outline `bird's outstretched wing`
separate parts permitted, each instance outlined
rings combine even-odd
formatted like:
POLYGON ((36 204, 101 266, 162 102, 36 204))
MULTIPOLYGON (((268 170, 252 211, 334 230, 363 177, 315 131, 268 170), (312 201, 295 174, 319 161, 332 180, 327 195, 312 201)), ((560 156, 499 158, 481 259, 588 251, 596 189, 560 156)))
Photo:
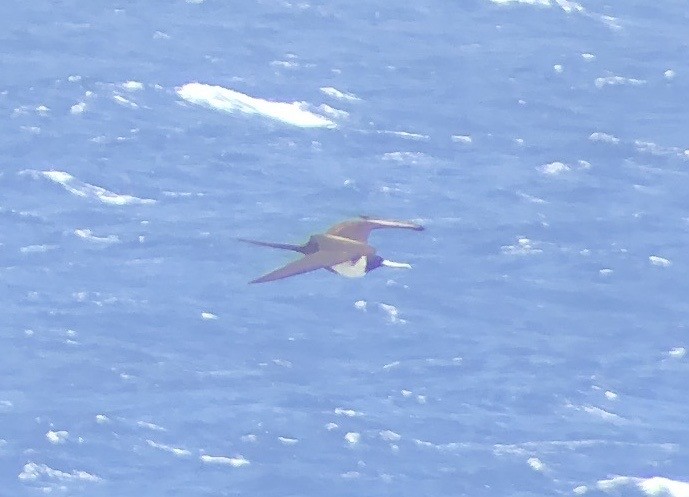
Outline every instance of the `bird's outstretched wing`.
POLYGON ((277 280, 331 266, 350 260, 361 255, 357 253, 345 251, 320 251, 308 255, 262 276, 249 283, 262 283, 277 280))
POLYGON ((378 219, 363 216, 358 219, 348 220, 333 226, 325 234, 338 236, 365 243, 367 243, 370 232, 375 229, 386 228, 395 228, 410 229, 418 231, 424 230, 424 227, 416 223, 405 221, 378 219))

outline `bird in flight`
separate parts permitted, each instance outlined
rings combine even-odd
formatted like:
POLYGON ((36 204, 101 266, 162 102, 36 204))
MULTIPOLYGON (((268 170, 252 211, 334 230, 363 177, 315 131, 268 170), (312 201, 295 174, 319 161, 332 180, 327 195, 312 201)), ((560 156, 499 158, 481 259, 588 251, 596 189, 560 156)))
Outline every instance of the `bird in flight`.
POLYGON ((306 243, 302 245, 266 242, 243 239, 238 240, 256 245, 296 251, 302 253, 304 257, 288 264, 251 281, 250 283, 260 283, 278 280, 323 268, 346 277, 360 277, 381 266, 400 268, 412 268, 409 264, 389 261, 376 254, 376 249, 368 244, 368 237, 372 230, 384 228, 398 228, 422 231, 424 227, 414 222, 379 219, 363 216, 359 218, 344 221, 331 227, 324 233, 312 235, 306 243))

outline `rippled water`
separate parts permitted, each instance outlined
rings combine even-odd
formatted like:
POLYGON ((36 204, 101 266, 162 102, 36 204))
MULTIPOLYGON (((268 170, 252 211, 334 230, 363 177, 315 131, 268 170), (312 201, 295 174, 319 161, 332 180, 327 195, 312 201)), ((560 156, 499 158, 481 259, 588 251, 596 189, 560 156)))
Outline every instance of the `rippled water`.
POLYGON ((0 95, 0 286, 4 311, 0 323, 0 495, 467 495, 689 495, 687 314, 689 226, 687 12, 683 2, 604 4, 596 1, 474 0, 457 4, 326 3, 178 1, 141 4, 11 2, 2 21, 0 95), (412 264, 412 270, 381 268, 358 280, 321 271, 257 286, 246 282, 292 260, 292 254, 239 243, 237 237, 298 244, 344 219, 362 214, 422 222, 426 232, 380 230, 369 239, 383 257, 412 264))

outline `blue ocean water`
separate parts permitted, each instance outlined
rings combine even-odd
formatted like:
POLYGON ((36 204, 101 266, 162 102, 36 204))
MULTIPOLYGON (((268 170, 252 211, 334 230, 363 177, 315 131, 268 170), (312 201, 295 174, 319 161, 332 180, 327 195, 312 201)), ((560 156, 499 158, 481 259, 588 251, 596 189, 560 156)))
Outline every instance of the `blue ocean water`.
POLYGON ((391 3, 256 1, 10 2, 0 22, 0 289, 4 311, 0 325, 0 495, 129 495, 400 496, 689 495, 688 301, 689 289, 689 121, 688 12, 684 2, 529 0, 391 3), (297 243, 337 222, 362 214, 422 222, 426 232, 376 231, 369 240, 384 257, 413 264, 412 271, 381 268, 360 279, 345 279, 322 271, 263 285, 246 282, 291 260, 292 254, 240 244, 238 237, 297 243))

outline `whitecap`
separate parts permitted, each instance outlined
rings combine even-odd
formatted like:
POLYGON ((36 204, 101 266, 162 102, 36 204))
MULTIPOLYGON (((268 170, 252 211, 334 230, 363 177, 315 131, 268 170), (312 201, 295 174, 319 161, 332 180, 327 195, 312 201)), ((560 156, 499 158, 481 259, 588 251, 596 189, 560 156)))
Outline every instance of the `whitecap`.
POLYGON ((57 248, 57 245, 48 245, 42 244, 44 245, 34 245, 24 246, 20 248, 20 252, 25 254, 30 253, 43 253, 57 248))
POLYGON ((614 86, 623 85, 638 86, 643 85, 647 82, 644 80, 619 76, 610 76, 606 77, 600 77, 595 80, 595 86, 598 88, 602 88, 606 86, 614 86))
POLYGON ((355 432, 348 432, 344 437, 348 444, 353 445, 355 445, 359 443, 361 435, 359 433, 355 432))
POLYGON ((298 443, 298 439, 291 438, 279 436, 278 439, 282 444, 287 445, 293 445, 297 443, 298 443))
POLYGON ((160 426, 153 423, 142 421, 137 421, 137 426, 155 431, 166 431, 166 429, 160 426))
POLYGON ((149 446, 171 453, 179 457, 188 456, 191 454, 189 450, 174 447, 164 444, 157 443, 151 440, 146 440, 149 446))
POLYGON ((85 472, 86 471, 75 470, 70 473, 51 468, 44 464, 39 464, 31 462, 25 464, 22 471, 18 476, 19 479, 25 481, 34 481, 43 478, 52 479, 62 481, 75 480, 96 482, 101 480, 101 478, 95 475, 85 472))
POLYGON ((341 415, 349 417, 361 416, 363 413, 353 410, 354 409, 335 408, 334 413, 337 415, 341 415))
POLYGON ((652 256, 649 256, 649 262, 653 265, 663 267, 668 267, 672 264, 670 260, 659 256, 654 255, 650 255, 652 256))
POLYGON ((395 442, 400 440, 402 436, 397 433, 390 430, 384 430, 379 432, 380 437, 385 441, 391 442, 395 442))
POLYGON ((120 242, 118 236, 114 235, 110 235, 103 237, 95 236, 90 229, 75 229, 74 232, 77 237, 93 242, 107 244, 120 242))
POLYGON ((331 128, 337 126, 334 122, 320 115, 311 112, 306 109, 307 104, 303 102, 278 102, 255 98, 227 88, 199 83, 188 83, 176 89, 177 93, 180 97, 188 102, 216 110, 232 113, 236 111, 248 114, 257 114, 288 124, 304 128, 317 127, 324 127, 331 128))
POLYGON ((468 135, 451 135, 451 140, 456 143, 460 143, 471 144, 473 141, 472 137, 468 135))
POLYGON ((569 171, 572 169, 567 165, 558 161, 549 163, 542 166, 538 169, 544 174, 549 175, 556 175, 564 173, 569 171))
POLYGON ((400 138, 417 141, 426 141, 430 140, 430 136, 423 134, 416 133, 403 131, 392 131, 384 130, 379 132, 383 134, 387 134, 399 137, 400 138))
POLYGON ((35 177, 40 175, 64 187, 70 193, 76 196, 98 200, 106 204, 115 205, 140 204, 152 204, 156 201, 152 199, 139 198, 134 196, 117 194, 104 188, 86 183, 77 179, 68 172, 51 170, 38 172, 34 171, 25 171, 35 177))
POLYGON ((645 478, 625 476, 615 476, 615 477, 598 481, 597 484, 598 489, 608 492, 613 491, 625 486, 635 486, 649 496, 666 495, 673 497, 689 497, 689 482, 678 481, 663 477, 658 476, 649 478, 645 478))
POLYGON ((502 246, 501 249, 504 254, 513 255, 524 255, 537 254, 542 252, 542 250, 535 247, 531 240, 525 237, 519 237, 516 245, 510 245, 502 246))
POLYGON ((56 445, 65 443, 69 436, 68 432, 63 430, 55 431, 49 430, 46 434, 46 439, 51 443, 56 445))
POLYGON ((340 91, 332 87, 321 87, 320 90, 324 94, 337 99, 349 101, 357 101, 361 99, 354 94, 340 91))
POLYGON ((125 89, 129 91, 135 91, 142 90, 144 87, 143 83, 135 81, 127 81, 121 85, 123 89, 125 89))
POLYGON ((86 109, 86 103, 84 102, 79 102, 79 103, 72 105, 70 109, 70 113, 75 115, 83 113, 86 109))
POLYGON ((212 464, 216 464, 229 465, 233 467, 242 467, 251 463, 241 455, 235 457, 215 456, 205 455, 201 455, 200 460, 205 463, 212 464))
POLYGON ((138 105, 134 102, 121 96, 116 94, 116 95, 112 96, 115 101, 115 102, 123 106, 131 108, 138 108, 138 105))
POLYGON ((614 144, 618 144, 620 140, 613 135, 602 132, 594 132, 589 136, 589 140, 602 142, 614 144))
POLYGON ((668 353, 670 357, 678 359, 683 358, 686 354, 686 349, 683 347, 676 347, 671 349, 668 353))
POLYGON ((378 303, 378 307, 386 313, 391 323, 398 323, 403 324, 407 322, 403 319, 399 318, 399 310, 393 305, 382 303, 378 303))

